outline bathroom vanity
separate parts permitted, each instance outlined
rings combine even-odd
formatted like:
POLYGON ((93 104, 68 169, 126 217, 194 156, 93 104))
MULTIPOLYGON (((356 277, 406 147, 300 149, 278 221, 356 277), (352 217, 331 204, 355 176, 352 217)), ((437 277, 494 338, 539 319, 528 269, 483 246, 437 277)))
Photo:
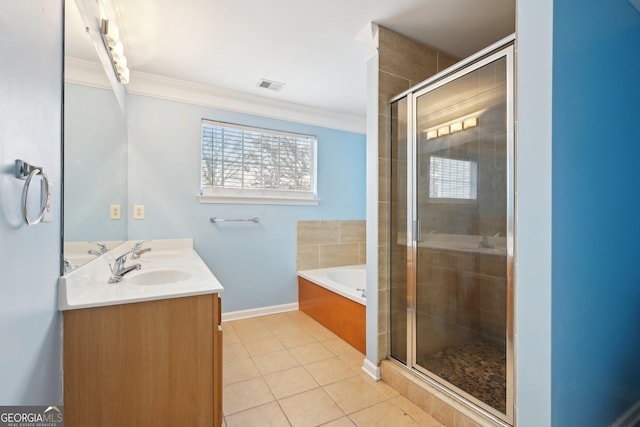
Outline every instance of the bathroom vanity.
POLYGON ((131 249, 135 242, 125 244, 61 278, 59 285, 59 303, 64 319, 64 351, 63 355, 65 426, 220 426, 222 421, 222 342, 220 293, 223 288, 194 250, 190 240, 151 241, 144 244, 153 249, 127 264, 140 264, 141 268, 125 275, 119 283, 107 283, 111 273, 108 264, 131 249))

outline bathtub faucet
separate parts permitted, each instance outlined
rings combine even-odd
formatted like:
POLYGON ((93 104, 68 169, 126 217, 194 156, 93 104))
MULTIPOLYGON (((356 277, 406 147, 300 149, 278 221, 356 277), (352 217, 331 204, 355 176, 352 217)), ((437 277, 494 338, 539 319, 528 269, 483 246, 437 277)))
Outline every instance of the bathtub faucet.
POLYGON ((362 298, 366 298, 366 289, 358 288, 356 288, 356 291, 360 291, 361 292, 361 296, 362 298))

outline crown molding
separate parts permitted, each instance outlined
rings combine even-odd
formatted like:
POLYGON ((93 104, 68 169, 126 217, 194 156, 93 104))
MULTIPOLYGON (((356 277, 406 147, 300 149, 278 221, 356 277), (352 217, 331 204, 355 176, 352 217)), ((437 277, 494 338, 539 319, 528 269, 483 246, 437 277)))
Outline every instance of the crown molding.
POLYGON ((367 62, 378 53, 379 43, 379 26, 372 22, 367 24, 356 34, 355 39, 364 46, 365 50, 364 55, 364 61, 367 62))
POLYGON ((133 71, 127 89, 129 94, 139 95, 237 112, 329 128, 359 133, 366 133, 366 117, 352 114, 341 113, 273 99, 187 81, 138 71, 133 71))
POLYGON ((110 90, 112 89, 111 83, 105 74, 102 63, 90 61, 68 56, 65 56, 64 71, 64 81, 66 82, 110 90))

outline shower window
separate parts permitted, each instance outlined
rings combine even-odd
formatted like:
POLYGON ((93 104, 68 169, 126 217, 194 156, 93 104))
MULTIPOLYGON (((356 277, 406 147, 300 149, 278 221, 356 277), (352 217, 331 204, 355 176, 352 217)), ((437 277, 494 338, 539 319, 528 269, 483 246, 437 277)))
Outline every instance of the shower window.
POLYGON ((302 205, 304 201, 316 202, 316 152, 317 140, 315 136, 291 133, 226 123, 203 120, 201 124, 201 201, 214 201, 221 197, 223 202, 230 198, 245 199, 255 203, 259 199, 268 199, 269 203, 279 198, 286 202, 298 199, 302 205))
POLYGON ((429 191, 429 197, 437 199, 452 199, 475 200, 477 195, 477 162, 464 160, 460 160, 437 156, 430 156, 429 191))

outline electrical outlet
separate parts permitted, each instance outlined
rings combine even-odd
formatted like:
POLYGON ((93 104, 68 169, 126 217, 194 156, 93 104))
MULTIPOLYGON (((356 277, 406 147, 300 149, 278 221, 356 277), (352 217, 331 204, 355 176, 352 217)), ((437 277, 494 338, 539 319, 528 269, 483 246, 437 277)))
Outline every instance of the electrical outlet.
POLYGON ((140 220, 144 219, 145 216, 144 205, 134 205, 133 208, 133 219, 137 219, 140 220))
POLYGON ((110 218, 114 220, 118 220, 121 219, 121 206, 118 204, 114 204, 110 205, 110 218))

